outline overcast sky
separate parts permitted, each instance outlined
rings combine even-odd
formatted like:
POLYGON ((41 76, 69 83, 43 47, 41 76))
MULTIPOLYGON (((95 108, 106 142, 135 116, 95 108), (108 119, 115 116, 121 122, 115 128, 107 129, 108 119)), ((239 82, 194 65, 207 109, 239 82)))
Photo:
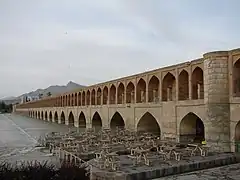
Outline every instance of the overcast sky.
POLYGON ((240 47, 240 35, 239 31, 240 21, 240 0, 122 0, 0 0, 0 75, 1 79, 0 88, 0 97, 19 95, 23 93, 57 84, 63 85, 71 80, 79 84, 88 85, 136 73, 201 57, 204 52, 215 50, 225 50, 240 47))

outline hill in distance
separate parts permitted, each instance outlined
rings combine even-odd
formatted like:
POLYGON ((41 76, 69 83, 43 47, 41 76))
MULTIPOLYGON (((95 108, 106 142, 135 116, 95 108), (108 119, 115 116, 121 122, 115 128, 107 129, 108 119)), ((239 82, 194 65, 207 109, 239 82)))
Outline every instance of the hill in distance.
POLYGON ((17 97, 8 97, 1 99, 0 100, 1 101, 8 102, 8 103, 12 102, 21 101, 22 97, 30 96, 31 97, 38 97, 40 93, 41 95, 42 93, 42 97, 46 97, 49 92, 54 96, 60 94, 71 91, 81 88, 86 87, 78 84, 71 81, 66 84, 68 85, 52 85, 44 89, 37 89, 36 91, 28 92, 30 93, 25 93, 17 97))

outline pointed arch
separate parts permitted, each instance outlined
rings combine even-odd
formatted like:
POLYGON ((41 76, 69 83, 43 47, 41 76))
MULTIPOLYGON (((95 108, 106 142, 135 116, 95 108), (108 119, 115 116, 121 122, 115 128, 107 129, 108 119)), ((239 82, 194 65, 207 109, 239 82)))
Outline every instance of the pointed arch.
POLYGON ((48 115, 46 110, 45 113, 45 120, 48 120, 48 115))
POLYGON ((78 98, 77 100, 78 95, 79 94, 75 93, 74 102, 75 100, 74 105, 77 106, 78 106, 78 98))
POLYGON ((70 126, 74 126, 74 116, 72 112, 72 110, 69 114, 68 119, 68 125, 70 126))
POLYGON ((138 81, 137 86, 137 92, 136 90, 137 96, 137 100, 136 98, 137 103, 145 103, 146 101, 146 84, 145 80, 142 79, 142 78, 138 81))
POLYGON ((101 130, 102 126, 102 120, 98 112, 95 112, 92 119, 92 127, 95 128, 96 132, 97 131, 101 130))
POLYGON ((79 92, 78 95, 78 104, 76 105, 81 106, 82 101, 81 100, 81 92, 79 92))
POLYGON ((205 137, 205 130, 203 121, 195 114, 193 112, 189 112, 188 114, 184 116, 180 123, 180 142, 188 143, 191 142, 201 142, 205 137))
POLYGON ((192 99, 203 99, 204 97, 204 86, 203 75, 203 71, 200 67, 196 67, 192 73, 192 99))
POLYGON ((87 91, 86 100, 86 104, 87 106, 90 105, 90 98, 91 94, 90 96, 90 90, 87 91))
POLYGON ((61 117, 61 124, 66 124, 65 121, 65 115, 63 111, 62 110, 61 117))
POLYGON ((110 88, 110 100, 109 104, 116 104, 116 89, 115 85, 112 84, 110 88))
POLYGON ((82 106, 83 106, 87 105, 85 103, 86 99, 85 92, 84 90, 82 93, 82 106))
POLYGON ((44 114, 42 110, 41 113, 41 119, 44 120, 44 114))
POLYGON ((176 99, 176 79, 174 75, 172 73, 168 72, 164 77, 162 83, 162 101, 172 101, 176 99))
POLYGON ((239 59, 234 63, 233 68, 233 77, 232 75, 233 79, 233 96, 238 97, 240 97, 240 59, 239 59))
POLYGON ((71 104, 71 97, 69 93, 68 98, 68 105, 70 108, 71 104))
POLYGON ((95 89, 92 89, 91 96, 91 105, 96 105, 95 98, 96 100, 96 93, 95 89))
POLYGON ((160 137, 161 135, 161 130, 159 125, 157 121, 153 115, 151 113, 147 112, 141 117, 141 118, 138 123, 137 126, 137 131, 141 133, 146 132, 153 134, 160 137))
POLYGON ((179 75, 179 79, 178 77, 179 81, 178 86, 179 86, 178 93, 178 100, 185 100, 189 99, 189 75, 187 71, 186 70, 182 70, 180 74, 179 75))
POLYGON ((106 105, 108 101, 108 88, 106 85, 103 90, 103 105, 106 105))
POLYGON ((120 83, 118 86, 117 91, 117 104, 122 104, 126 103, 124 102, 125 94, 125 89, 124 91, 125 88, 123 84, 124 83, 120 83))
POLYGON ((80 128, 84 128, 85 130, 86 126, 86 120, 85 116, 83 112, 81 112, 79 116, 79 120, 78 123, 79 121, 78 127, 80 128))
POLYGON ((152 76, 149 82, 148 89, 148 102, 158 102, 159 96, 159 84, 160 84, 159 80, 156 76, 152 76))
POLYGON ((54 121, 57 122, 58 122, 58 116, 57 111, 55 111, 54 116, 54 121))
POLYGON ((131 82, 129 82, 126 88, 126 103, 135 103, 135 87, 133 83, 131 82))
POLYGON ((40 119, 40 111, 38 111, 38 114, 37 119, 40 119))
POLYGON ((53 122, 51 121, 53 121, 52 112, 50 110, 49 115, 49 121, 53 122))
POLYGON ((111 119, 110 123, 110 127, 113 131, 114 130, 117 128, 119 128, 124 129, 125 127, 125 123, 122 117, 119 112, 115 112, 115 113, 111 119))
POLYGON ((74 106, 74 101, 75 103, 74 98, 74 94, 71 94, 71 106, 74 106))
POLYGON ((101 105, 101 103, 102 99, 101 101, 102 96, 102 92, 100 86, 97 91, 97 105, 101 105))

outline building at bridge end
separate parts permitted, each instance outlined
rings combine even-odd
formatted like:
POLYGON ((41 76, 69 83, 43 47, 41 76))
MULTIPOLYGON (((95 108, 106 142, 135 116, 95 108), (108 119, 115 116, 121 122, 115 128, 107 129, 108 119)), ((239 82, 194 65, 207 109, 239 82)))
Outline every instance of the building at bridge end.
POLYGON ((94 127, 97 129, 104 127, 113 129, 119 126, 123 126, 128 129, 135 131, 149 131, 158 135, 164 138, 174 138, 181 142, 199 141, 204 138, 214 151, 221 151, 228 152, 237 150, 235 145, 240 139, 240 125, 239 121, 240 113, 240 48, 228 51, 217 51, 204 54, 202 58, 188 62, 158 69, 97 84, 82 88, 72 92, 68 92, 55 97, 51 97, 40 100, 17 105, 14 112, 17 113, 40 119, 82 128, 89 128, 94 127))

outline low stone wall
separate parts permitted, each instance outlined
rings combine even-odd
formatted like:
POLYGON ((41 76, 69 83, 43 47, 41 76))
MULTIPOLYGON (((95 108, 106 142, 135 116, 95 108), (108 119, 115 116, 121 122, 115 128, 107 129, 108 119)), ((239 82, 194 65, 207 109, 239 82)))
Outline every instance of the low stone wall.
POLYGON ((226 154, 222 154, 205 157, 205 158, 193 161, 193 160, 175 163, 174 165, 169 165, 168 167, 164 166, 154 167, 149 167, 143 166, 140 168, 132 170, 131 171, 130 173, 120 172, 110 172, 104 171, 94 168, 92 170, 92 175, 91 179, 94 180, 98 180, 102 179, 107 180, 145 180, 173 175, 189 172, 217 167, 232 164, 239 163, 240 161, 240 155, 229 153, 224 153, 226 154))

